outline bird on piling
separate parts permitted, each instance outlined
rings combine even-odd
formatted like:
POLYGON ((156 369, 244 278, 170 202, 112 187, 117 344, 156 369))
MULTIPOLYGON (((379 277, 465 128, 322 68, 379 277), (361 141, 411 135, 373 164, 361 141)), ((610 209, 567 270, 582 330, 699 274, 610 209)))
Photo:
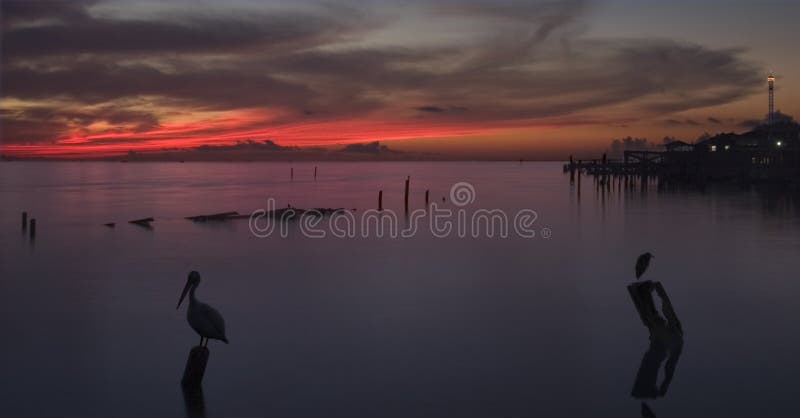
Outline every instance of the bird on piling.
POLYGON ((647 252, 640 255, 637 259, 635 270, 637 280, 642 276, 648 267, 651 259, 655 257, 649 252, 647 252))
POLYGON ((178 309, 188 292, 189 296, 189 306, 187 312, 187 320, 189 324, 200 336, 200 346, 203 346, 204 339, 206 347, 209 339, 216 339, 224 342, 228 345, 228 340, 225 334, 225 324, 222 315, 214 308, 196 299, 195 292, 200 283, 200 275, 196 270, 189 273, 186 284, 181 295, 176 309, 178 309))

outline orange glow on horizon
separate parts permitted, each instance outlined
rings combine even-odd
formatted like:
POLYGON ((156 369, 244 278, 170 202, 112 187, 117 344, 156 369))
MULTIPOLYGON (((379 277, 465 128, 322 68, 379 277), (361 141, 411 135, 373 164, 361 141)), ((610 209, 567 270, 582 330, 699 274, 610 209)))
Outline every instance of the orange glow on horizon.
MULTIPOLYGON (((185 150, 204 145, 229 145, 248 140, 262 141, 269 139, 282 146, 326 146, 362 142, 425 138, 457 137, 481 134, 485 135, 531 126, 531 121, 491 122, 468 122, 434 118, 419 118, 411 120, 388 120, 368 117, 358 120, 315 119, 285 123, 274 123, 283 116, 278 113, 269 113, 256 109, 248 109, 225 112, 215 117, 203 119, 189 118, 173 121, 166 121, 151 129, 138 132, 131 128, 107 127, 87 133, 88 127, 70 132, 48 144, 2 144, 2 155, 13 157, 36 157, 59 158, 104 157, 123 155, 130 151, 147 152, 185 150)), ((535 124, 536 129, 555 128, 560 124, 535 124)))

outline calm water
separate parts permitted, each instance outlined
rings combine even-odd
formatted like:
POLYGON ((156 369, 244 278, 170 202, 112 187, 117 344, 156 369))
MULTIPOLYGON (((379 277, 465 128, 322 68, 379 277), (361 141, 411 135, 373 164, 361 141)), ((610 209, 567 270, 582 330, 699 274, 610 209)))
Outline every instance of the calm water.
POLYGON ((289 182, 289 164, 59 163, 1 163, 0 168, 0 302, 4 340, 0 347, 0 408, 7 417, 180 417, 188 413, 179 383, 188 351, 199 340, 175 306, 190 269, 204 275, 197 297, 217 307, 226 318, 231 345, 214 342, 204 384, 204 404, 206 417, 443 417, 639 417, 641 405, 630 393, 649 340, 624 286, 632 280, 635 256, 648 249, 656 255, 646 277, 663 282, 683 323, 686 341, 666 396, 646 402, 659 417, 783 417, 796 414, 800 365, 799 293, 800 217, 789 200, 755 191, 658 192, 597 195, 591 179, 583 179, 580 200, 557 163, 319 163, 319 180, 312 180, 313 164, 294 164, 295 182, 289 182), (375 208, 378 190, 384 189, 384 207, 401 210, 404 176, 412 178, 411 208, 422 207, 425 188, 439 203, 455 182, 471 182, 478 197, 469 209, 537 210, 536 231, 552 230, 551 238, 435 238, 426 230, 411 238, 306 239, 293 224, 287 237, 255 238, 244 221, 194 225, 183 216, 234 210, 244 213, 263 207, 268 196, 280 206, 375 208), (39 231, 33 243, 20 233, 20 211, 36 216, 39 231), (152 231, 126 224, 125 220, 155 216, 152 231), (102 224, 117 221, 114 230, 102 224))

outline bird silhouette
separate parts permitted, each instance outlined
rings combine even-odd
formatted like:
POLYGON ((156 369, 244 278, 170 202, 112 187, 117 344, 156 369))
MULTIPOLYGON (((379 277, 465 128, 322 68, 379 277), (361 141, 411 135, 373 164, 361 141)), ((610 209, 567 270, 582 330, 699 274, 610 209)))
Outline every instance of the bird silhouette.
POLYGON ((189 273, 186 284, 181 295, 176 309, 178 309, 188 292, 189 296, 189 304, 187 312, 187 320, 189 324, 200 336, 200 346, 203 346, 204 339, 206 347, 209 339, 216 339, 228 343, 228 340, 225 334, 225 324, 222 315, 215 309, 209 305, 196 299, 195 292, 200 283, 200 275, 196 270, 189 273))
POLYGON ((640 255, 637 260, 635 268, 636 277, 637 281, 644 273, 648 267, 651 259, 655 257, 652 254, 648 252, 645 253, 640 255))

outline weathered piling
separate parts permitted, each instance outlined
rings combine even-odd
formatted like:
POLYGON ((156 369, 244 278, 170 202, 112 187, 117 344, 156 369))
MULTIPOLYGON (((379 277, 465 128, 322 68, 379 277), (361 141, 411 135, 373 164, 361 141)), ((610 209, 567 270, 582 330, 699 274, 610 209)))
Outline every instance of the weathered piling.
POLYGON ((33 217, 30 221, 29 230, 30 238, 35 238, 36 234, 36 219, 34 218, 33 217))
POLYGON ((428 206, 429 202, 429 190, 426 190, 425 193, 425 203, 426 207, 428 206))
POLYGON ((669 298, 665 290, 660 282, 654 282, 647 280, 646 281, 631 283, 627 287, 632 300, 643 323, 650 332, 651 339, 663 337, 664 333, 674 334, 675 337, 682 337, 683 333, 682 326, 676 314, 669 298), (658 295, 662 302, 662 308, 660 314, 657 308, 652 296, 653 291, 658 295))
POLYGON ((21 216, 22 230, 24 231, 27 227, 28 219, 28 215, 26 211, 23 211, 21 216))
POLYGON ((290 168, 290 181, 293 181, 293 175, 294 171, 293 168, 294 167, 290 168))
POLYGON ((317 166, 315 166, 314 169, 314 173, 313 177, 316 182, 317 176, 317 166))
POLYGON ((378 194, 378 210, 381 211, 383 210, 382 200, 383 194, 382 190, 380 190, 378 194))
POLYGON ((200 346, 196 346, 190 350, 183 376, 181 382, 184 387, 197 387, 201 385, 206 368, 209 356, 209 352, 208 348, 200 346))
POLYGON ((405 212, 408 212, 409 208, 409 189, 410 177, 409 175, 405 181, 404 206, 405 210, 405 212))
POLYGON ((204 396, 202 386, 198 385, 199 386, 183 386, 182 389, 184 400, 186 415, 187 418, 206 418, 204 396))

